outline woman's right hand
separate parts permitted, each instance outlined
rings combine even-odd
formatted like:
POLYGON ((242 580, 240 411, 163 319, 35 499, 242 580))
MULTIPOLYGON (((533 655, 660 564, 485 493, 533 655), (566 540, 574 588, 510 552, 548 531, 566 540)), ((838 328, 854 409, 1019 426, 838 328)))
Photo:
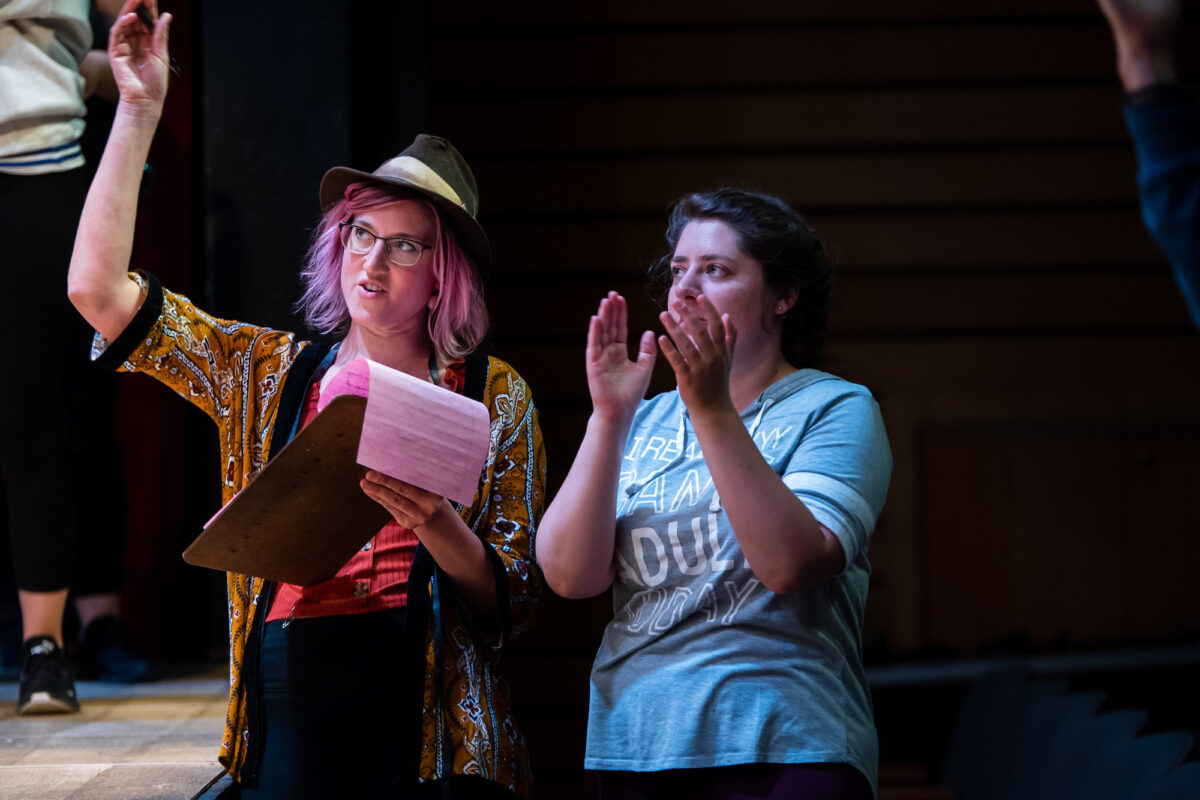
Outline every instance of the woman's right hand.
POLYGON ((643 332, 635 361, 629 358, 627 338, 628 334, 627 308, 625 299, 616 292, 611 292, 601 301, 597 314, 591 317, 587 337, 586 360, 588 383, 595 413, 609 420, 627 422, 646 393, 656 356, 655 339, 651 331, 643 332))
POLYGON ((135 315, 143 300, 139 286, 128 278, 139 190, 142 182, 145 163, 162 111, 169 73, 168 32, 171 15, 157 16, 157 0, 148 0, 147 11, 155 21, 152 32, 137 17, 140 0, 126 0, 110 32, 108 57, 120 98, 105 149, 98 164, 78 224, 67 284, 68 296, 82 316, 110 342, 116 340, 135 315))
POLYGON ((160 114, 167 92, 169 72, 168 31, 171 20, 171 14, 158 15, 157 0, 148 0, 146 6, 155 22, 153 30, 148 30, 135 12, 143 0, 126 0, 110 32, 108 52, 114 78, 120 94, 120 103, 135 111, 160 114))

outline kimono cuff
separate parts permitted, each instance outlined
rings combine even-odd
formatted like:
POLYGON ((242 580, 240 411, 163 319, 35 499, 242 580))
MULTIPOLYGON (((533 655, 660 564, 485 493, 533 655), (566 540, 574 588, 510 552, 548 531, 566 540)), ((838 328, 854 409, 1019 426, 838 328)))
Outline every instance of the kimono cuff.
POLYGON ((163 288, 160 281, 151 274, 140 270, 130 274, 130 279, 138 283, 145 292, 144 300, 133 318, 117 338, 111 343, 97 332, 94 338, 92 348, 92 359, 100 366, 115 370, 122 366, 141 343, 161 315, 164 302, 163 288))

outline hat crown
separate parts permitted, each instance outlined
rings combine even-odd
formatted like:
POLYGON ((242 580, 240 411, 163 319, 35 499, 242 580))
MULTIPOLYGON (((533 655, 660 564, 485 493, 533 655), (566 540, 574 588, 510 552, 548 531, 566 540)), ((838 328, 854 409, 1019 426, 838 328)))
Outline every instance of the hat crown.
POLYGON ((421 163, 453 192, 437 192, 457 203, 473 218, 477 218, 479 205, 477 185, 473 173, 458 150, 445 138, 427 134, 418 134, 414 141, 398 156, 386 162, 377 169, 374 174, 383 177, 408 177, 395 175, 392 170, 405 163, 401 159, 412 159, 421 163))

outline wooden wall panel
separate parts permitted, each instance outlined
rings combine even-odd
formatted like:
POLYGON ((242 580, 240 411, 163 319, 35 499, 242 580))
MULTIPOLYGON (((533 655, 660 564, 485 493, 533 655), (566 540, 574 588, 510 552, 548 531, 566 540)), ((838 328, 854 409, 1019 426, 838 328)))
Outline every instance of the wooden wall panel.
POLYGON ((1200 584, 1195 575, 1200 556, 1200 507, 1193 499, 1200 480, 1200 432, 1169 430, 1165 432, 1150 432, 1126 437, 1123 455, 1129 481, 1124 498, 1126 502, 1127 556, 1128 618, 1139 636, 1166 641, 1193 639, 1200 633, 1200 624, 1195 611, 1200 605, 1200 584))
POLYGON ((1122 601, 1123 521, 1111 506, 1123 483, 1115 447, 1086 433, 1071 437, 1036 437, 1017 430, 989 433, 962 431, 930 434, 925 437, 922 472, 940 474, 937 484, 927 486, 922 502, 925 565, 924 602, 929 642, 962 650, 1017 634, 1043 642, 1068 634, 1085 641, 1114 640, 1123 627, 1122 601), (1058 504, 1045 503, 1046 486, 1053 486, 1062 499, 1058 504))
POLYGON ((902 89, 733 90, 714 98, 713 92, 675 92, 547 97, 531 96, 451 99, 440 107, 439 123, 466 134, 456 145, 486 157, 594 151, 616 154, 651 151, 657 154, 754 148, 816 148, 839 149, 869 146, 952 146, 1060 141, 1113 143, 1127 138, 1119 110, 1120 93, 1115 86, 981 87, 902 89), (520 119, 521 125, 493 127, 470 124, 477 119, 520 119))
POLYGON ((945 209, 905 213, 897 211, 825 213, 809 216, 845 273, 869 268, 881 273, 912 268, 942 268, 948 277, 956 273, 980 269, 1017 271, 1074 269, 1098 270, 1116 266, 1146 266, 1161 272, 1161 258, 1136 213, 1125 204, 1115 208, 1060 209, 1032 206, 1019 209, 982 210, 945 209))
POLYGON ((474 172, 481 185, 491 187, 489 213, 537 214, 549 207, 560 213, 659 212, 681 193, 729 184, 753 187, 785 196, 792 203, 813 213, 827 209, 1002 206, 1028 204, 1092 204, 1131 203, 1135 200, 1133 156, 1124 146, 1111 148, 1056 150, 991 149, 968 152, 897 152, 879 151, 811 154, 771 153, 697 156, 669 154, 631 158, 611 157, 479 162, 474 172))
POLYGON ((893 276, 844 276, 839 286, 840 294, 831 319, 830 337, 846 334, 891 336, 915 332, 939 335, 959 335, 965 332, 985 332, 995 335, 1032 330, 1049 334, 1086 328, 1103 330, 1186 325, 1188 313, 1171 279, 1160 271, 1141 273, 1118 272, 1048 273, 1041 271, 1031 274, 1015 272, 974 275, 908 274, 893 276), (1069 317, 1061 312, 1066 305, 1075 310, 1069 317))
MULTIPOLYGON (((1039 208, 970 211, 960 209, 822 212, 807 215, 839 265, 841 275, 902 273, 913 270, 939 270, 948 278, 967 271, 1102 271, 1117 268, 1148 269, 1162 273, 1160 257, 1137 215, 1124 205, 1119 209, 1060 210, 1039 208)), ((614 276, 636 280, 663 251, 666 207, 653 212, 633 214, 561 215, 549 210, 538 214, 487 214, 487 227, 497 259, 494 286, 515 280, 564 281, 614 276)))
POLYGON ((1200 560, 1200 542, 1195 535, 1196 514, 1182 526, 1177 516, 1153 511, 1173 502, 1170 491, 1153 479, 1165 477, 1173 489, 1200 481, 1200 436, 1145 433, 1125 434, 1102 429, 930 430, 923 439, 923 473, 939 475, 939 481, 927 484, 922 506, 926 574, 923 599, 929 642, 963 650, 1015 636, 1030 639, 1036 645, 1111 645, 1153 633, 1172 639, 1195 625, 1200 586, 1179 563, 1194 565, 1200 560), (1057 502, 1047 502, 1047 487, 1052 487, 1057 502), (1163 565, 1162 553, 1170 553, 1172 565, 1163 565))
MULTIPOLYGON (((994 19, 983 22, 949 20, 941 24, 896 26, 863 21, 845 25, 779 24, 623 27, 491 25, 476 27, 449 24, 430 55, 441 68, 433 78, 435 91, 451 96, 542 92, 571 93, 612 92, 614 87, 650 92, 670 86, 706 91, 716 88, 901 86, 909 84, 958 85, 1055 81, 1094 82, 1106 75, 1114 61, 1108 31, 1098 16, 1080 20, 1052 20, 1041 24, 1025 19, 994 19)), ((1181 47, 1182 68, 1189 73, 1197 66, 1195 52, 1181 47)), ((1186 29, 1184 41, 1195 41, 1195 26, 1186 29)))
POLYGON ((1106 34, 1098 21, 1034 26, 1027 23, 950 24, 907 26, 899 31, 885 25, 824 26, 775 24, 637 29, 574 27, 529 29, 519 26, 504 28, 502 37, 493 26, 473 29, 449 28, 433 55, 442 68, 433 83, 438 91, 483 94, 519 83, 523 91, 553 89, 568 92, 586 92, 613 86, 650 89, 666 85, 696 88, 762 86, 843 86, 928 82, 951 83, 1036 80, 1076 80, 1092 76, 1112 61, 1111 44, 1097 32, 1106 34), (472 59, 452 58, 452 53, 472 52, 472 59))
POLYGON ((502 6, 486 0, 462 0, 451 7, 440 7, 443 22, 468 22, 478 25, 551 24, 602 25, 625 24, 689 25, 758 22, 844 22, 870 24, 910 22, 939 23, 948 19, 1001 19, 1050 20, 1066 17, 1095 18, 1095 7, 1090 0, 1010 0, 999 5, 995 0, 924 0, 920 2, 888 0, 859 0, 851 4, 840 0, 747 0, 734 4, 724 0, 612 0, 608 2, 571 4, 550 0, 527 0, 502 6))

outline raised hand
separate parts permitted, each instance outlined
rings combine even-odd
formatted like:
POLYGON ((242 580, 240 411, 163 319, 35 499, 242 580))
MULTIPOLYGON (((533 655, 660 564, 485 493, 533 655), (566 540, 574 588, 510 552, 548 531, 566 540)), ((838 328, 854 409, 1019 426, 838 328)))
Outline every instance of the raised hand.
POLYGON ((611 292, 601 301, 597 314, 591 317, 588 331, 586 351, 586 365, 589 389, 595 413, 611 420, 629 420, 646 393, 656 356, 653 333, 648 330, 642 334, 635 360, 630 360, 628 349, 628 313, 625 299, 616 292, 611 292))
POLYGON ((1114 30, 1152 40, 1168 38, 1177 24, 1181 14, 1180 0, 1098 0, 1100 6, 1114 30))
POLYGON ((152 30, 147 28, 136 12, 142 0, 126 0, 110 32, 108 52, 114 79, 119 90, 121 103, 137 111, 160 114, 167 91, 169 71, 168 31, 171 20, 171 14, 158 15, 157 0, 148 0, 146 6, 155 23, 152 30))
POLYGON ((672 313, 665 311, 659 315, 668 335, 658 336, 659 346, 675 373, 681 398, 691 414, 733 408, 729 380, 737 332, 729 316, 720 314, 707 296, 699 294, 694 304, 676 300, 671 307, 672 313))
POLYGON ((1098 0, 1100 8, 1108 19, 1115 41, 1118 59, 1118 71, 1126 91, 1133 92, 1156 83, 1173 82, 1177 78, 1172 38, 1181 16, 1180 0, 1098 0))

